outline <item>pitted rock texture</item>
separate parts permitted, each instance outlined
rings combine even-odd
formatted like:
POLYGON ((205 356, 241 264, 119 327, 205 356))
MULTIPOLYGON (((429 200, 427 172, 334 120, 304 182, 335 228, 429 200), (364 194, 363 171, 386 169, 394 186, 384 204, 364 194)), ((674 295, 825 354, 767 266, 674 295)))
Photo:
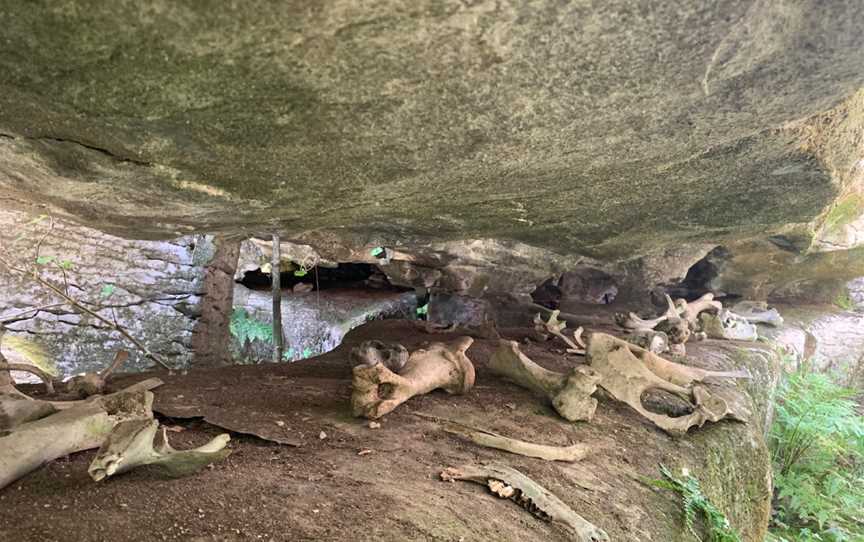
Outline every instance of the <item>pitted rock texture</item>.
MULTIPOLYGON (((72 267, 67 273, 71 294, 78 300, 91 302, 89 307, 110 320, 114 319, 155 353, 173 366, 184 367, 190 362, 192 333, 201 310, 204 269, 211 249, 209 239, 202 236, 190 236, 171 241, 130 241, 57 220, 49 233, 47 218, 34 223, 24 213, 0 212, 0 245, 15 256, 18 262, 32 261, 34 248, 43 234, 48 233, 41 244, 40 255, 69 261, 72 267)), ((45 368, 55 369, 61 377, 86 371, 98 371, 109 365, 118 349, 130 351, 130 358, 120 371, 140 369, 153 365, 134 346, 91 316, 79 314, 66 305, 26 314, 9 324, 3 345, 4 354, 12 360, 31 361, 32 352, 40 352, 45 368)), ((7 275, 4 270, 0 286, 0 318, 28 309, 62 301, 32 281, 7 275)), ((57 285, 63 285, 62 273, 46 264, 44 275, 57 285)))
POLYGON ((720 3, 690 3, 673 0, 612 2, 379 0, 360 3, 349 0, 223 3, 55 1, 27 3, 0 0, 3 38, 0 44, 0 205, 24 209, 43 204, 54 212, 124 236, 171 238, 197 230, 255 234, 265 226, 305 239, 312 231, 365 239, 354 247, 486 239, 522 243, 550 253, 618 261, 655 250, 797 232, 815 249, 834 249, 859 241, 861 95, 864 6, 859 0, 732 0, 720 3))

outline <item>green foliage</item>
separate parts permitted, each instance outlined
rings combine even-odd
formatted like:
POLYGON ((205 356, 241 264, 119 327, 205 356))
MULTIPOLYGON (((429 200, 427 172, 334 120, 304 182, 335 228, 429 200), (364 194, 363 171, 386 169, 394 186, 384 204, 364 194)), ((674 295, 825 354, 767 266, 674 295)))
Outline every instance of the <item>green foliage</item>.
POLYGON ((370 252, 371 256, 376 257, 374 258, 379 258, 383 257, 386 253, 385 249, 382 247, 374 247, 370 252))
POLYGON ((309 271, 303 268, 299 268, 301 269, 298 269, 293 272, 294 276, 298 277, 302 277, 306 275, 309 271))
MULTIPOLYGON (((297 353, 297 351, 293 347, 289 347, 283 354, 283 361, 293 361, 297 353)), ((311 349, 307 347, 303 349, 299 359, 305 359, 311 357, 312 353, 311 349)))
POLYGON ((864 197, 857 194, 852 194, 841 199, 825 218, 824 224, 825 230, 832 230, 844 226, 853 222, 859 218, 864 210, 864 197))
POLYGON ((229 328, 233 337, 243 346, 248 342, 259 340, 271 343, 273 342, 273 335, 272 326, 269 324, 250 317, 246 310, 242 308, 235 308, 232 313, 229 328))
POLYGON ((685 526, 695 539, 701 542, 704 540, 708 542, 741 542, 740 536, 736 533, 723 513, 702 493, 700 485, 696 478, 686 473, 682 478, 676 478, 667 467, 661 464, 659 469, 664 479, 656 480, 649 480, 648 483, 654 486, 673 491, 680 496, 684 517, 685 526), (700 515, 703 519, 707 538, 702 538, 696 529, 697 519, 700 515))
POLYGON ((851 311, 855 309, 854 303, 850 297, 848 292, 844 292, 844 293, 837 296, 834 300, 834 304, 840 308, 847 311, 851 311))
POLYGON ((417 308, 415 313, 419 316, 424 316, 428 314, 428 303, 422 306, 417 308))
POLYGON ((838 385, 830 376, 813 372, 805 365, 786 378, 779 390, 774 421, 769 438, 773 458, 776 505, 777 511, 772 531, 777 541, 805 541, 848 542, 864 540, 864 417, 857 410, 854 392, 838 385))
POLYGON ((106 285, 103 285, 100 291, 100 297, 105 298, 109 297, 112 295, 116 288, 114 285, 108 284, 104 284, 106 285))
POLYGON ((37 265, 44 266, 53 263, 58 267, 64 270, 70 270, 74 267, 73 263, 69 260, 59 260, 54 256, 46 256, 38 256, 35 261, 37 265))

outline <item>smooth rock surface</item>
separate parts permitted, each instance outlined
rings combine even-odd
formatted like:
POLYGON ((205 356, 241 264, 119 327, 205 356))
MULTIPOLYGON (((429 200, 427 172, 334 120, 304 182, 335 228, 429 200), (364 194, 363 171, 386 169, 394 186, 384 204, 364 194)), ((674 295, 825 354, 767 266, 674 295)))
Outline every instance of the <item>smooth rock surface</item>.
MULTIPOLYGON (((286 361, 294 361, 320 355, 336 348, 348 331, 372 320, 388 318, 413 319, 417 306, 414 292, 406 292, 347 290, 324 290, 319 292, 296 293, 284 292, 282 298, 282 316, 286 361)), ((234 308, 245 310, 248 316, 260 323, 272 327, 272 298, 270 292, 252 290, 238 284, 234 293, 234 308)), ((237 363, 254 363, 267 362, 272 359, 273 344, 265 340, 255 340, 241 346, 235 336, 232 340, 231 348, 237 363)))
POLYGON ((855 372, 856 368, 864 361, 864 313, 849 311, 826 305, 818 306, 778 306, 786 324, 780 328, 760 327, 760 334, 779 344, 798 359, 809 360, 812 366, 817 370, 836 373, 844 381, 855 372))

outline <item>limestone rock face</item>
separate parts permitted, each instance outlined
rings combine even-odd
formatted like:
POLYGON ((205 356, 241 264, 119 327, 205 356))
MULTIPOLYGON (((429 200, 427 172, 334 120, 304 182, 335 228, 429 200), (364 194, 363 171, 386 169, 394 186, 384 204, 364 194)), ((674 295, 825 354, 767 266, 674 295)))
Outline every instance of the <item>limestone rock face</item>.
MULTIPOLYGON (((21 213, 2 211, 0 215, 0 247, 10 249, 19 262, 33 257, 33 248, 45 233, 39 255, 69 261, 70 269, 66 272, 72 295, 78 300, 88 302, 100 315, 116 321, 168 363, 178 367, 186 366, 191 360, 192 334, 201 309, 204 268, 211 254, 210 240, 202 236, 190 236, 170 241, 132 241, 115 237, 90 229, 58 221, 49 233, 47 219, 33 223, 21 213), (21 233, 25 236, 15 243, 21 233)), ((127 371, 148 367, 152 364, 118 334, 107 329, 93 317, 79 314, 66 305, 26 314, 10 323, 2 345, 4 353, 12 360, 34 363, 63 376, 86 371, 98 371, 109 365, 117 350, 124 349, 131 353, 122 370, 127 371)), ((10 276, 4 270, 0 284, 0 317, 10 316, 22 310, 55 303, 62 301, 30 281, 10 276)), ((45 275, 58 285, 63 285, 62 271, 47 264, 45 275)))
MULTIPOLYGON (((350 330, 372 320, 387 318, 413 319, 417 306, 414 292, 359 291, 355 290, 322 290, 319 296, 316 292, 294 293, 285 292, 282 297, 283 327, 285 342, 285 361, 294 361, 320 355, 336 348, 350 330)), ((272 329, 272 298, 270 292, 251 290, 241 285, 236 285, 234 295, 234 309, 245 311, 244 318, 254 320, 253 324, 272 329)), ((269 362, 272 358, 272 340, 255 339, 241 344, 235 332, 231 347, 237 363, 252 363, 269 362)))
POLYGON ((254 232, 277 227, 304 240, 324 233, 350 240, 354 247, 485 239, 521 243, 558 257, 619 261, 657 250, 800 232, 809 250, 844 250, 861 242, 861 102, 864 7, 859 0, 736 0, 719 3, 688 3, 675 0, 606 2, 381 0, 359 3, 349 0, 219 3, 61 1, 30 4, 0 0, 3 29, 0 49, 0 205, 31 210, 36 206, 128 238, 172 238, 195 231, 254 232))

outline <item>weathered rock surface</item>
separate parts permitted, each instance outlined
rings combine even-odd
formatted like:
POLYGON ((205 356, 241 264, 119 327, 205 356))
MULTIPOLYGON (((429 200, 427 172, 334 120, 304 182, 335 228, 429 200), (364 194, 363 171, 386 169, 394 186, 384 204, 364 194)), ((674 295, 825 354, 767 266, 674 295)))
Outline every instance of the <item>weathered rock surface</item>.
POLYGON ((778 235, 799 237, 808 250, 843 250, 861 243, 861 141, 864 32, 864 6, 857 0, 740 0, 711 4, 678 2, 525 2, 349 1, 211 4, 64 1, 26 4, 9 0, 0 3, 0 189, 2 206, 33 209, 35 204, 122 236, 170 238, 193 231, 259 232, 265 224, 305 238, 312 230, 350 239, 353 247, 487 239, 528 244, 543 258, 588 256, 616 262, 656 250, 778 235))
MULTIPOLYGON (((778 306, 786 324, 780 328, 760 327, 760 333, 780 345, 796 358, 808 360, 814 369, 836 373, 844 383, 858 384, 847 380, 855 374, 857 369, 864 361, 864 313, 850 311, 831 306, 822 305, 818 306, 778 306)), ((864 364, 858 370, 864 370, 864 364)))
MULTIPOLYGON (((387 318, 413 318, 417 307, 416 298, 413 292, 342 290, 324 290, 319 292, 292 293, 286 292, 282 297, 283 329, 287 359, 293 361, 323 354, 336 348, 348 331, 372 320, 387 318)), ((252 290, 237 284, 234 294, 234 308, 246 310, 247 316, 262 324, 272 327, 272 298, 270 292, 252 290)), ((256 340, 240 345, 235 336, 230 347, 238 363, 251 363, 266 362, 272 359, 272 341, 256 340)))
MULTIPOLYGON (((201 309, 204 270, 212 251, 210 240, 202 236, 190 236, 170 241, 130 241, 57 220, 53 230, 42 240, 40 254, 70 261, 71 267, 67 272, 71 294, 79 300, 93 303, 100 315, 116 321, 168 363, 178 367, 186 366, 191 360, 192 335, 201 309)), ((142 369, 153 364, 118 334, 107 329, 93 317, 79 314, 66 305, 27 314, 9 324, 3 345, 4 353, 11 359, 43 363, 43 368, 56 370, 60 376, 87 371, 98 371, 110 364, 118 349, 130 351, 130 358, 122 370, 142 369)), ((48 219, 27 225, 29 218, 20 213, 4 211, 0 213, 0 247, 10 249, 19 262, 32 258, 35 245, 48 228, 48 219), (28 235, 16 244, 15 240, 22 232, 28 235)), ((29 280, 20 280, 4 272, 0 281, 0 318, 22 310, 56 303, 61 300, 29 280)), ((62 273, 57 268, 44 274, 58 285, 63 285, 62 273)))

